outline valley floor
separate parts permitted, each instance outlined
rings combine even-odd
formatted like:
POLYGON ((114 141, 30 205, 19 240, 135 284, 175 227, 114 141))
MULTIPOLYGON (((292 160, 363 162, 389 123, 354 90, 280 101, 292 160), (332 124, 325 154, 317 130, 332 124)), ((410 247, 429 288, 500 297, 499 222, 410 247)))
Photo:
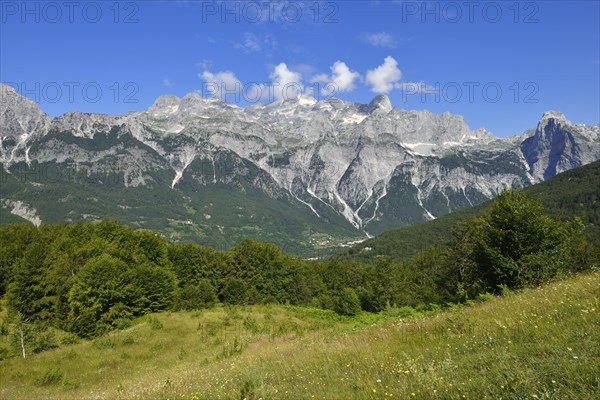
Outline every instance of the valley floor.
POLYGON ((287 306, 220 307, 200 312, 160 313, 138 319, 133 327, 90 341, 66 345, 25 359, 17 358, 0 361, 0 399, 382 399, 552 399, 600 399, 600 272, 596 271, 553 283, 538 289, 527 290, 468 306, 457 306, 433 315, 412 315, 408 309, 392 309, 378 315, 364 313, 354 317, 341 317, 327 311, 287 306))

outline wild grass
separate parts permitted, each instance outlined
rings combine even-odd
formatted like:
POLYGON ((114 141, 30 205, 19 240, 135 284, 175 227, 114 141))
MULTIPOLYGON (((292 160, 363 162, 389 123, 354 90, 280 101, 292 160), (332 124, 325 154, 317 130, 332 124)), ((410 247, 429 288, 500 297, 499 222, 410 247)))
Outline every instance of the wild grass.
POLYGON ((418 315, 409 310, 392 309, 377 315, 364 313, 354 317, 341 317, 327 311, 285 306, 220 307, 199 312, 161 313, 141 318, 131 327, 91 341, 69 344, 25 359, 13 358, 0 362, 0 398, 5 399, 394 399, 585 399, 600 398, 600 271, 552 283, 540 289, 530 289, 466 306, 456 306, 432 315, 418 315))

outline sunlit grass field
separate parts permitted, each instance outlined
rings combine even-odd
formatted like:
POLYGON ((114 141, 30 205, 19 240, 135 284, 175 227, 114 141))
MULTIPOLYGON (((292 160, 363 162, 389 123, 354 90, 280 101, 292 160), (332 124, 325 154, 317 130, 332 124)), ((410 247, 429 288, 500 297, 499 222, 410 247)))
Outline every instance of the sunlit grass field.
MULTIPOLYGON (((160 313, 138 319, 132 327, 93 340, 70 344, 26 358, 14 358, 0 362, 0 399, 351 399, 600 399, 600 272, 596 271, 553 283, 539 289, 529 289, 465 306, 457 306, 438 312, 413 313, 410 309, 390 309, 378 315, 363 313, 355 317, 341 317, 329 311, 286 306, 219 307, 199 312, 160 313)), ((7 346, 7 337, 2 337, 2 346, 7 346)))

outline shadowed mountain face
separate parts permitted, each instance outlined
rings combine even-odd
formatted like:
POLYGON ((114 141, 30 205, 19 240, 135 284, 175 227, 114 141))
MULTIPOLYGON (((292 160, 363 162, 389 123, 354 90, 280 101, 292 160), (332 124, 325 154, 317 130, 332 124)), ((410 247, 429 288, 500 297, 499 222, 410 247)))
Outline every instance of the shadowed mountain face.
POLYGON ((584 126, 575 126, 568 121, 561 112, 552 111, 544 114, 536 130, 534 135, 525 139, 521 145, 521 149, 530 167, 529 172, 540 181, 550 178, 563 171, 586 164, 600 158, 600 153, 598 147, 598 127, 588 129, 584 126))
POLYGON ((368 105, 333 99, 318 101, 306 96, 240 108, 217 99, 206 99, 193 92, 182 98, 162 96, 146 111, 117 116, 94 114, 68 113, 51 120, 31 101, 20 96, 9 86, 0 85, 0 159, 2 166, 1 221, 8 222, 24 218, 36 223, 112 217, 131 226, 157 229, 172 240, 191 240, 219 247, 229 246, 246 236, 269 240, 293 252, 325 247, 392 228, 422 222, 494 197, 505 187, 524 187, 600 158, 600 127, 572 124, 558 111, 544 114, 536 129, 502 140, 482 129, 471 131, 461 116, 393 108, 387 96, 378 96, 368 105))

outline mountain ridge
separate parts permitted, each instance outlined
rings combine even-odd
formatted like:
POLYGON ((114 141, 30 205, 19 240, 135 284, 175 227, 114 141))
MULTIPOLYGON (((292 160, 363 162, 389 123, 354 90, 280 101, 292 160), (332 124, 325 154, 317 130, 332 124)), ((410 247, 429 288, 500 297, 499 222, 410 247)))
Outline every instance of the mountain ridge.
MULTIPOLYGON (((346 260, 350 259, 363 262, 371 262, 380 257, 389 257, 395 260, 407 261, 420 252, 430 247, 445 247, 452 237, 452 228, 462 221, 482 214, 490 207, 491 201, 487 201, 471 208, 463 209, 443 216, 433 221, 386 231, 377 236, 336 253, 333 257, 346 260)), ((561 215, 571 218, 581 218, 586 227, 586 234, 591 241, 600 240, 600 160, 584 166, 566 171, 546 181, 524 188, 525 193, 542 203, 550 215, 561 215)))
MULTIPOLYGON (((198 209, 207 208, 206 199, 222 185, 232 193, 258 192, 262 202, 275 200, 282 209, 308 222, 293 238, 286 234, 286 222, 277 231, 284 242, 331 243, 367 237, 390 228, 422 222, 491 199, 506 187, 523 187, 542 181, 563 171, 600 159, 600 127, 572 123, 556 111, 544 114, 536 127, 523 134, 501 139, 483 129, 471 130, 460 115, 393 108, 387 96, 377 96, 368 104, 352 103, 337 99, 316 100, 305 96, 242 108, 215 98, 205 99, 195 92, 180 98, 171 95, 161 96, 145 111, 120 115, 67 113, 52 119, 8 86, 1 84, 0 123, 4 128, 0 142, 0 160, 3 172, 11 182, 2 193, 2 204, 23 204, 17 210, 27 207, 42 221, 54 222, 116 215, 121 222, 160 229, 160 214, 165 213, 162 225, 173 219, 184 225, 190 220, 194 229, 161 230, 175 238, 198 240, 228 227, 240 231, 224 241, 239 240, 242 231, 255 233, 264 240, 275 232, 263 230, 249 215, 222 210, 209 221, 198 216, 198 209), (59 194, 44 179, 25 183, 15 178, 18 169, 29 170, 35 162, 43 168, 54 166, 82 175, 99 175, 118 166, 121 184, 108 185, 100 178, 95 183, 103 194, 75 205, 68 201, 60 202, 59 194), (101 215, 85 211, 94 208, 90 201, 116 203, 123 194, 126 199, 115 215, 101 215), (130 198, 134 188, 164 199, 171 209, 130 198), (35 214, 40 201, 52 201, 58 210, 35 214), (241 215, 240 222, 230 221, 231 213, 241 215), (150 224, 145 215, 156 215, 150 224), (48 200, 38 199, 42 191, 48 200)), ((80 192, 87 190, 84 185, 72 182, 60 186, 62 190, 80 192)), ((3 212, 11 212, 14 206, 5 206, 3 212)), ((243 202, 230 205, 245 208, 243 202)))

